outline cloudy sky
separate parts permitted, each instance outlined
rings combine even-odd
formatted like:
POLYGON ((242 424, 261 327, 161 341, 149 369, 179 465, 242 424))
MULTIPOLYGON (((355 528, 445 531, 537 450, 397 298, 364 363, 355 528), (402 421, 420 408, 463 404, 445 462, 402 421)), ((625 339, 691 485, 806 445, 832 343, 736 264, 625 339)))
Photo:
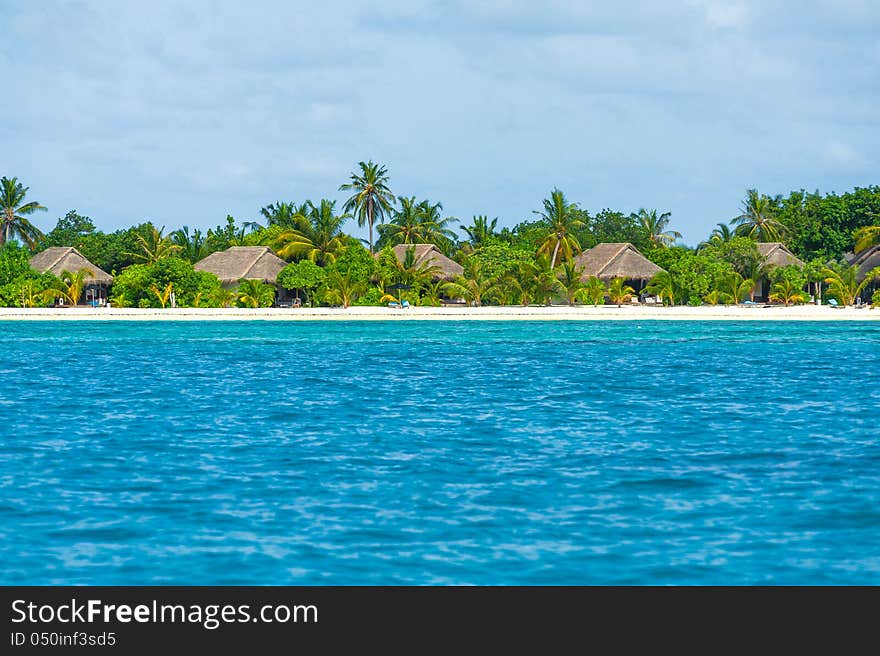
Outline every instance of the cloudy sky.
POLYGON ((642 206, 673 212, 673 224, 694 244, 717 222, 731 218, 748 186, 776 194, 799 188, 839 191, 880 182, 880 3, 875 0, 714 0, 585 2, 387 2, 194 2, 85 2, 0 0, 0 70, 6 91, 0 98, 0 175, 17 176, 50 211, 37 219, 45 229, 74 207, 106 231, 148 218, 159 225, 207 227, 221 223, 228 212, 241 219, 257 218, 260 207, 273 201, 343 197, 337 190, 359 160, 372 158, 389 166, 394 193, 442 201, 448 214, 464 219, 486 213, 508 226, 528 217, 555 185, 591 212, 607 207, 633 212, 642 206))

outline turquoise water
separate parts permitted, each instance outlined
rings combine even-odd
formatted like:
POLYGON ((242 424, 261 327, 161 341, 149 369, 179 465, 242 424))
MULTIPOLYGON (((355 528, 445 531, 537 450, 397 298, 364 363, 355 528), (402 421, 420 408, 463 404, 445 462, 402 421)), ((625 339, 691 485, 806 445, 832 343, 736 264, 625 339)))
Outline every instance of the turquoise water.
POLYGON ((674 322, 106 323, 10 323, 1 323, 0 376, 0 583, 178 584, 489 584, 880 583, 880 324, 674 322))

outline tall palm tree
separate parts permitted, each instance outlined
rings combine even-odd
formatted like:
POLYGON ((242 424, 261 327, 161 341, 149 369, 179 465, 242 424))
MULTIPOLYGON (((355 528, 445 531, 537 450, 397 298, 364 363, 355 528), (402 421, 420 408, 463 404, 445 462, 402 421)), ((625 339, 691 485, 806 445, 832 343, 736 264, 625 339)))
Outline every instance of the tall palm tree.
POLYGON ((880 244, 880 225, 874 225, 872 226, 867 226, 857 229, 854 234, 855 243, 854 250, 855 253, 860 253, 872 247, 880 244))
POLYGON ((183 226, 172 234, 172 239, 175 244, 181 247, 180 253, 182 257, 192 263, 196 263, 210 254, 206 238, 200 230, 196 228, 190 235, 190 230, 188 226, 183 226))
POLYGON ((747 198, 742 202, 741 214, 731 220, 731 224, 735 226, 738 234, 749 237, 762 242, 772 242, 779 241, 786 231, 785 226, 774 217, 774 211, 772 199, 766 195, 760 194, 755 189, 747 190, 747 198))
POLYGON ((154 225, 150 224, 147 236, 138 235, 136 239, 142 251, 135 253, 125 253, 125 254, 142 263, 153 264, 164 258, 180 253, 183 248, 178 244, 174 243, 170 237, 163 234, 165 229, 164 227, 157 229, 154 225))
POLYGON ((77 305, 83 293, 86 283, 86 279, 94 276, 94 272, 87 269, 83 269, 75 272, 62 271, 57 280, 53 283, 51 287, 43 292, 44 297, 55 300, 59 298, 63 301, 71 305, 77 305))
POLYGON ((24 186, 15 178, 1 177, 0 182, 0 234, 0 246, 17 236, 33 251, 37 241, 43 238, 43 234, 27 217, 37 211, 44 211, 48 210, 37 201, 24 202, 29 188, 24 186))
POLYGON ((480 261, 475 258, 468 258, 464 264, 464 271, 462 275, 458 276, 451 282, 446 283, 444 290, 449 296, 463 299, 471 305, 478 307, 486 300, 498 291, 498 280, 485 274, 480 261))
POLYGON ((389 222, 378 226, 380 237, 380 242, 388 245, 420 243, 424 240, 422 236, 422 211, 420 205, 414 197, 402 197, 398 199, 400 207, 394 211, 389 222))
POLYGON ((296 258, 310 260, 320 265, 325 265, 334 262, 337 256, 346 247, 347 237, 341 228, 350 215, 346 213, 339 215, 335 214, 335 201, 322 199, 317 206, 308 201, 305 214, 299 213, 293 216, 294 227, 286 230, 279 234, 275 243, 276 254, 285 259, 296 258))
POLYGON ((261 214, 267 221, 267 225, 271 226, 276 225, 286 228, 296 228, 296 216, 306 214, 308 211, 307 202, 297 207, 296 203, 279 201, 261 208, 261 214))
POLYGON ((551 197, 543 201, 544 211, 534 211, 544 222, 548 231, 539 248, 539 253, 548 254, 552 253, 550 260, 550 267, 554 269, 558 262, 558 257, 560 250, 564 259, 570 259, 577 252, 581 250, 578 240, 572 233, 576 228, 584 226, 584 222, 579 218, 579 211, 576 203, 569 203, 560 189, 554 189, 551 193, 551 197))
POLYGON ((442 217, 441 212, 443 207, 441 202, 431 203, 427 200, 423 200, 419 205, 421 224, 420 234, 423 241, 437 245, 440 249, 448 252, 455 239, 455 235, 449 226, 459 220, 453 217, 442 217))
POLYGON ((261 280, 251 279, 244 279, 239 282, 237 290, 237 300, 242 306, 251 308, 268 307, 274 303, 276 290, 274 286, 261 280))
POLYGON ((641 228, 645 231, 652 246, 657 247, 663 247, 671 245, 678 239, 682 238, 681 233, 673 230, 667 230, 671 215, 671 212, 666 212, 658 215, 657 209, 648 210, 641 208, 635 216, 641 228))
POLYGON ((461 230, 467 235, 468 240, 473 248, 477 249, 485 245, 495 234, 498 221, 497 217, 489 221, 487 216, 483 215, 475 215, 470 226, 462 226, 461 230))
POLYGON ((351 191, 355 192, 344 202, 343 211, 354 214, 360 227, 369 225, 369 241, 370 253, 374 255, 373 227, 377 220, 380 224, 383 218, 391 212, 395 198, 388 186, 389 178, 386 167, 375 164, 371 161, 365 162, 361 161, 358 165, 360 169, 360 173, 351 173, 350 182, 340 186, 340 191, 351 191))

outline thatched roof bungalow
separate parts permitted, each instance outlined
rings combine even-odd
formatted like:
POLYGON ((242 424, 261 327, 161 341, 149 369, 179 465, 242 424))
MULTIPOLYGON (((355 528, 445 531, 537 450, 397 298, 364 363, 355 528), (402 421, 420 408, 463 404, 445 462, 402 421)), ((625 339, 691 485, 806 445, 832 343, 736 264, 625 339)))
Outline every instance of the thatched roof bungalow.
POLYGON ((59 277, 65 270, 72 273, 84 270, 92 272, 86 277, 87 285, 102 286, 108 286, 112 284, 113 277, 89 261, 75 247, 51 247, 32 256, 29 262, 31 268, 42 273, 49 272, 59 277))
POLYGON ((287 265, 285 261, 274 254, 269 247, 261 246, 251 247, 231 247, 223 251, 215 252, 193 265, 196 270, 210 272, 217 276, 224 286, 235 286, 243 279, 253 279, 274 284, 280 271, 287 265))
POLYGON ((778 242, 759 242, 757 245, 758 253, 764 258, 767 265, 774 267, 795 266, 802 267, 806 264, 794 255, 792 251, 782 243, 778 242))
POLYGON ((646 258, 630 243, 602 243, 578 255, 574 260, 577 266, 583 269, 582 280, 587 280, 593 276, 606 281, 619 277, 629 281, 638 281, 647 282, 663 269, 646 258))
POLYGON ((394 256, 403 264, 408 250, 413 249, 414 261, 416 265, 426 267, 430 266, 437 267, 438 271, 437 279, 451 280, 463 274, 464 268, 458 263, 446 256, 433 244, 400 244, 393 247, 394 256))
POLYGON ((857 279, 862 282, 869 272, 876 267, 880 267, 880 245, 876 245, 857 254, 848 254, 846 257, 847 263, 851 266, 858 266, 857 279))

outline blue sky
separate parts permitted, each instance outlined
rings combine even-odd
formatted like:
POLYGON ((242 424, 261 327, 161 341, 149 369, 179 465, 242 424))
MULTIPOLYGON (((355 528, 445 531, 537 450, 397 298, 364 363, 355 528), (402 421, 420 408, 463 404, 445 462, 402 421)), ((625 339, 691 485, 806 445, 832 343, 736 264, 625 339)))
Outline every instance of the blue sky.
POLYGON ((733 217, 748 186, 773 194, 801 188, 840 191, 880 181, 880 4, 874 0, 793 1, 689 0, 678 2, 267 2, 0 2, 0 71, 8 92, 0 100, 0 175, 17 176, 50 211, 37 219, 45 229, 74 207, 106 231, 148 219, 167 227, 217 225, 229 213, 240 219, 257 218, 260 207, 274 201, 344 197, 337 190, 359 160, 371 158, 389 166, 394 193, 442 201, 448 214, 467 220, 474 214, 496 215, 504 226, 526 219, 555 185, 591 212, 607 207, 629 212, 644 206, 672 212, 672 224, 694 244, 717 222, 733 217))

